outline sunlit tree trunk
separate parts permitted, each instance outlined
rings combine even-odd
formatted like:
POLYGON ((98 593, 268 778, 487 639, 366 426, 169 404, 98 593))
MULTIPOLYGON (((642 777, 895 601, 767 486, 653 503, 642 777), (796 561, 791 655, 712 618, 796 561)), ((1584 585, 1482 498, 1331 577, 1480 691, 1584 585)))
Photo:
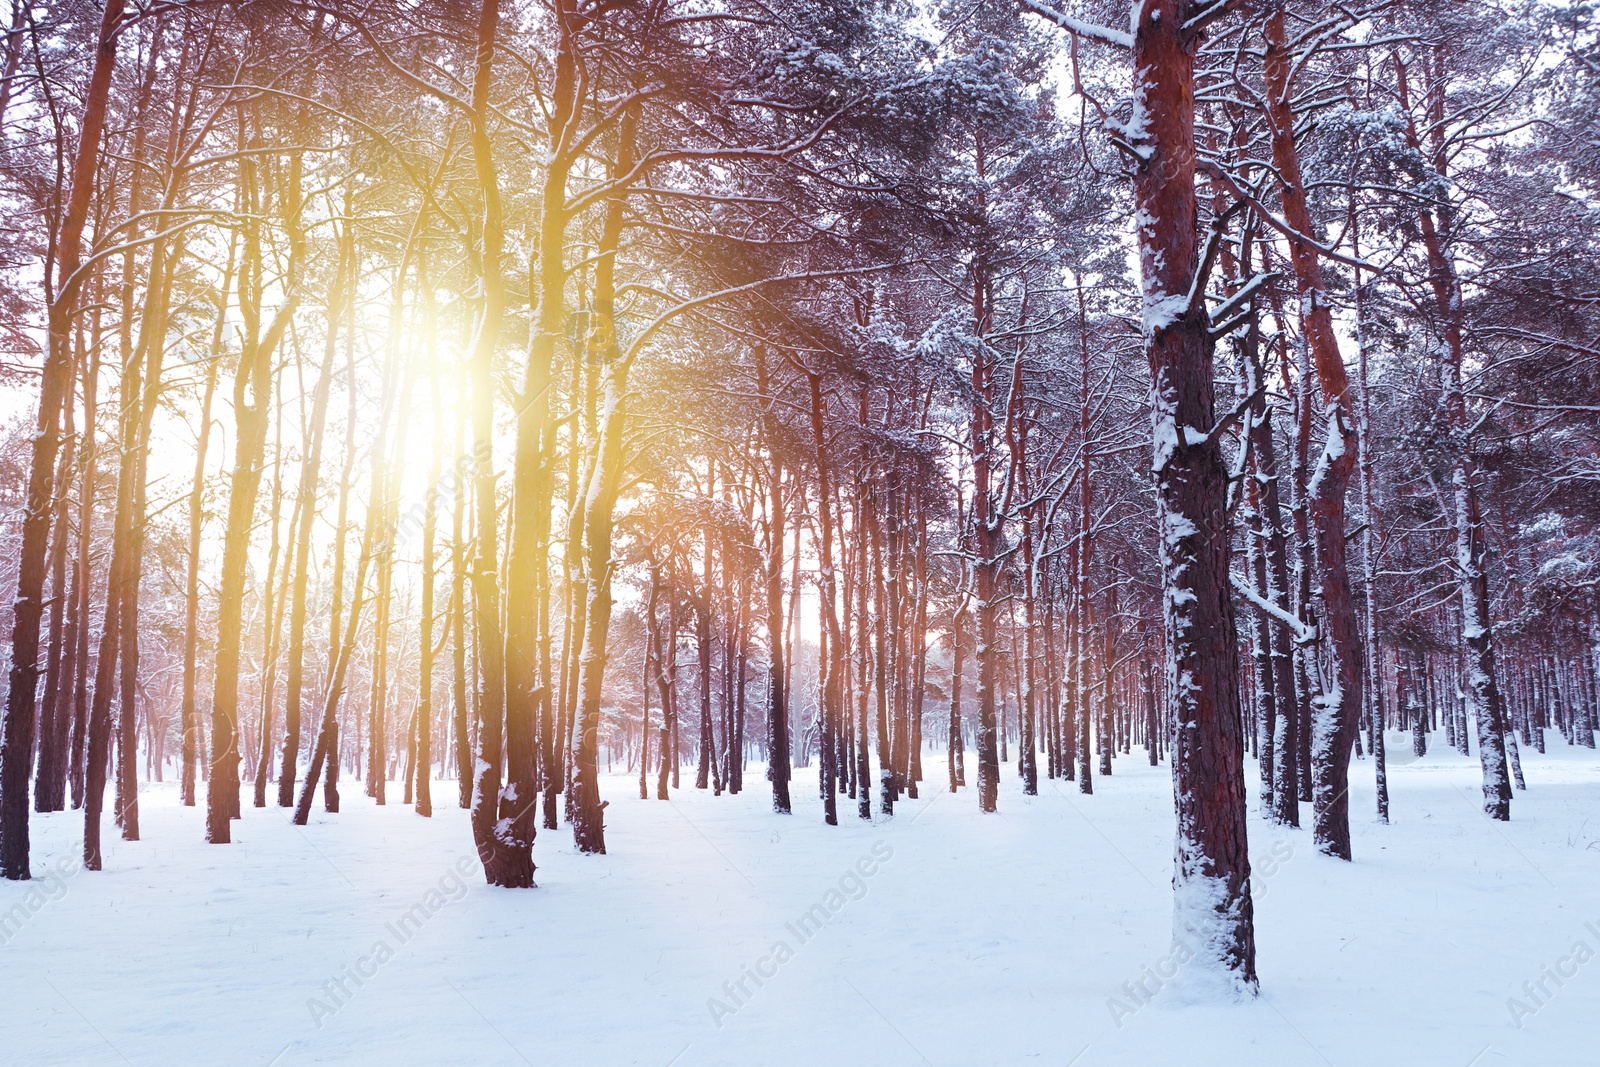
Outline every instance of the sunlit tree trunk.
MULTIPOLYGON (((505 637, 505 731, 507 782, 499 807, 507 847, 528 852, 526 881, 531 884, 531 851, 536 830, 535 789, 537 784, 536 731, 542 701, 549 699, 550 677, 540 674, 539 594, 547 582, 550 513, 554 498, 554 456, 549 448, 556 347, 567 325, 565 236, 568 222, 567 184, 578 117, 575 20, 570 0, 558 0, 555 69, 548 112, 549 140, 542 185, 538 257, 529 275, 530 297, 538 295, 517 411, 510 526, 506 563, 506 592, 509 609, 505 637)), ((556 778, 547 766, 543 777, 547 795, 556 778)))
MULTIPOLYGON (((493 410, 495 391, 493 360, 504 320, 505 284, 501 271, 504 237, 500 192, 488 129, 490 80, 499 15, 499 0, 484 0, 477 29, 476 60, 469 117, 473 161, 483 210, 480 253, 482 297, 471 352, 471 419, 476 459, 476 552, 471 572, 478 633, 479 679, 479 726, 471 814, 474 841, 489 884, 511 887, 532 886, 532 818, 519 818, 531 809, 534 797, 504 794, 501 777, 506 725, 506 646, 502 635, 499 590, 499 546, 495 475, 492 454, 494 430, 493 410)), ((532 739, 519 733, 519 744, 526 740, 526 751, 519 750, 511 772, 525 782, 531 780, 532 739)))
POLYGON ((197 690, 197 651, 199 639, 200 557, 204 519, 204 491, 206 464, 212 426, 212 407, 220 372, 228 296, 233 286, 238 233, 236 229, 230 235, 228 260, 217 296, 217 313, 211 336, 196 444, 195 465, 188 502, 188 534, 185 580, 185 618, 181 707, 182 761, 180 788, 183 805, 191 807, 196 804, 196 772, 198 757, 196 694, 197 690))
POLYGON ((301 745, 308 593, 311 561, 311 536, 320 477, 321 459, 341 323, 350 305, 351 276, 354 268, 354 224, 350 189, 347 185, 344 201, 345 224, 338 237, 338 260, 327 299, 325 347, 312 398, 306 447, 300 467, 298 487, 298 524, 291 537, 293 583, 289 607, 290 629, 286 675, 285 728, 281 751, 277 804, 283 808, 293 805, 301 745))
MULTIPOLYGON (((283 446, 282 421, 286 404, 280 387, 275 406, 272 478, 268 509, 271 530, 266 578, 263 584, 264 608, 263 656, 260 677, 261 706, 253 787, 253 803, 255 807, 266 807, 266 792, 272 767, 278 654, 280 646, 282 617, 291 576, 288 558, 284 557, 281 580, 278 575, 282 546, 281 529, 283 446)), ((298 500, 289 521, 291 537, 299 522, 299 505, 298 500)))
MULTIPOLYGON (((466 543, 464 535, 466 504, 470 489, 464 470, 458 477, 452 506, 451 529, 451 574, 449 628, 452 653, 452 725, 458 789, 458 807, 470 809, 473 777, 471 740, 469 734, 469 706, 467 676, 466 580, 467 576, 466 543)), ((455 452, 459 453, 465 436, 464 404, 456 427, 455 452)))
POLYGON ((98 453, 95 440, 101 321, 99 310, 93 313, 92 341, 84 354, 85 423, 78 507, 78 541, 74 572, 74 614, 69 620, 67 640, 72 661, 71 726, 67 772, 73 808, 80 808, 84 801, 86 786, 86 757, 89 718, 90 624, 93 579, 91 567, 98 453))
MULTIPOLYGON (((245 209, 252 214, 243 225, 243 251, 239 276, 239 307, 243 324, 240 360, 233 391, 235 418, 235 463, 231 478, 219 591, 216 664, 213 691, 211 754, 206 839, 210 844, 231 842, 230 820, 238 815, 238 745, 239 675, 250 536, 254 523, 265 441, 266 421, 272 390, 272 358, 302 297, 298 274, 304 238, 300 230, 299 159, 289 165, 289 185, 284 198, 286 226, 290 231, 291 247, 283 300, 264 332, 260 320, 263 291, 263 259, 258 214, 264 201, 257 187, 257 163, 247 156, 240 164, 245 209)), ((246 141, 242 119, 240 141, 246 141)))

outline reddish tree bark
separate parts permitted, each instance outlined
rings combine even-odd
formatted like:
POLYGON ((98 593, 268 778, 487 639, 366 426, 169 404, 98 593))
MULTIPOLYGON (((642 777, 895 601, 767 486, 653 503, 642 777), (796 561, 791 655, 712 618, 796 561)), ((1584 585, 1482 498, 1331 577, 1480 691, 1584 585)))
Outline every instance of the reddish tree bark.
POLYGON ((28 785, 34 746, 39 647, 51 512, 56 490, 55 467, 61 436, 61 409, 72 379, 72 318, 82 286, 82 240, 99 161, 102 134, 124 5, 123 0, 107 0, 101 21, 67 201, 56 243, 55 292, 50 294, 47 312, 47 351, 42 376, 19 553, 18 584, 13 603, 12 650, 4 719, 0 726, 0 876, 14 880, 29 879, 28 785))

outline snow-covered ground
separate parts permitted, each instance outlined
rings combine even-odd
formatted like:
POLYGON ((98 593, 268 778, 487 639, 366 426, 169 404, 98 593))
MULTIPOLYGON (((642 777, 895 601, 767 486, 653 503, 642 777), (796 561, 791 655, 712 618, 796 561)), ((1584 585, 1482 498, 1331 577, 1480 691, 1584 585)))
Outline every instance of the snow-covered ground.
POLYGON ((0 884, 0 1063, 24 1065, 501 1065, 902 1064, 1205 1065, 1592 1065, 1600 1062, 1593 1029, 1600 1001, 1600 797, 1600 758, 1553 740, 1550 755, 1523 754, 1530 790, 1517 793, 1509 826, 1479 815, 1476 762, 1445 751, 1391 769, 1393 826, 1374 825, 1370 761, 1353 766, 1354 864, 1316 856, 1307 830, 1277 830, 1251 814, 1261 998, 1249 1004, 1192 1003, 1156 975, 1170 970, 1170 778, 1135 751, 1087 798, 1067 782, 1025 799, 1008 764, 998 816, 980 816, 972 792, 938 792, 943 760, 931 759, 922 800, 904 802, 894 819, 865 825, 842 803, 840 827, 824 827, 814 792, 797 786, 798 815, 771 815, 759 769, 738 798, 682 789, 671 803, 638 801, 634 778, 609 778, 609 857, 578 856, 566 828, 539 836, 537 891, 490 890, 482 883, 463 811, 445 807, 430 821, 397 804, 379 809, 347 782, 344 812, 297 830, 278 809, 247 809, 230 847, 202 844, 203 810, 181 808, 170 783, 141 792, 144 842, 110 844, 103 873, 77 872, 79 815, 35 816, 34 882, 0 884))

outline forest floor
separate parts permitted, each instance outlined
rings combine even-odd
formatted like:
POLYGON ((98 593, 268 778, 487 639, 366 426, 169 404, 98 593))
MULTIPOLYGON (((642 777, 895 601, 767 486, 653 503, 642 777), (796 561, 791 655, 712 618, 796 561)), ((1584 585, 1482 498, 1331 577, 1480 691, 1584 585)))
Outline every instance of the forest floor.
POLYGON ((315 814, 302 830, 277 809, 246 809, 229 847, 202 844, 203 808, 183 809, 171 782, 141 789, 143 843, 110 843, 103 874, 78 871, 79 814, 34 816, 34 882, 0 884, 0 1062, 41 1067, 126 1063, 134 1067, 644 1065, 873 1063, 874 1067, 989 1064, 1381 1067, 1392 1064, 1572 1067, 1597 1063, 1593 1026, 1600 1003, 1600 757, 1552 738, 1550 754, 1523 753, 1529 791, 1516 793, 1511 824, 1492 824, 1479 813, 1477 762, 1444 749, 1390 769, 1393 825, 1374 823, 1370 761, 1353 765, 1354 864, 1317 856, 1308 833, 1250 820, 1261 997, 1248 1004, 1193 1003, 1170 974, 1170 777, 1135 750, 1087 797, 1065 781, 1025 798, 1008 763, 997 816, 979 815, 972 790, 941 792, 942 758, 929 759, 921 801, 902 801, 893 819, 864 823, 842 802, 840 827, 823 826, 812 772, 796 783, 796 816, 774 816, 759 767, 739 797, 681 789, 670 803, 638 801, 636 776, 608 777, 608 857, 579 856, 566 826, 538 837, 538 891, 489 890, 483 883, 452 781, 436 785, 437 816, 426 821, 396 802, 381 809, 347 781, 342 815, 315 814))

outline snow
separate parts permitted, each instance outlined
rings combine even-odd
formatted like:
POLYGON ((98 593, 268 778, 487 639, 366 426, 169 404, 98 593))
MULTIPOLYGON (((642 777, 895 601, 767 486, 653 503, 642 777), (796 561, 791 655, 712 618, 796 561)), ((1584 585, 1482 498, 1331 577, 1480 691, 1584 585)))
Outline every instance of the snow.
POLYGON ((1147 338, 1153 337, 1157 332, 1168 328, 1186 311, 1188 304, 1188 296, 1176 294, 1165 295, 1153 290, 1145 295, 1142 307, 1142 323, 1143 335, 1147 338))
MULTIPOLYGON (((1191 426, 1185 426, 1180 429, 1171 414, 1156 407, 1153 417, 1152 446, 1152 459, 1151 470, 1158 475, 1164 471, 1180 447, 1191 447, 1205 441, 1209 435, 1206 430, 1191 426)), ((1176 520, 1185 523, 1189 521, 1179 514, 1176 520)), ((1179 536, 1189 536, 1196 532, 1191 525, 1190 532, 1179 536)), ((1176 542, 1168 540, 1169 546, 1176 542)))
POLYGON ((1169 551, 1175 551, 1184 539, 1196 536, 1200 532, 1194 523, 1181 513, 1168 509, 1162 512, 1163 542, 1169 551))
POLYGON ((1592 1024, 1600 1005, 1600 863, 1600 753, 1568 748, 1552 730, 1549 755, 1522 754, 1530 789, 1517 795, 1510 824, 1493 824, 1479 813, 1480 766, 1442 745, 1408 763, 1409 737, 1391 735, 1392 826, 1375 824, 1370 761, 1352 764, 1354 864, 1319 856, 1308 832, 1268 825, 1252 810, 1250 832, 1261 997, 1241 1003, 1183 997, 1184 947, 1173 942, 1172 809, 1168 768, 1149 768, 1137 748, 1086 798, 1070 783, 1041 782, 1039 797, 1022 797, 1013 762, 1002 769, 999 814, 981 816, 972 790, 942 792, 943 758, 929 753, 924 794, 889 821, 822 826, 813 770, 796 772, 796 815, 775 816, 758 766, 739 797, 681 790, 670 803, 638 801, 636 776, 606 776, 608 855, 578 855, 566 828, 538 835, 539 890, 486 888, 463 810, 441 806, 430 821, 397 804, 380 809, 349 782, 342 812, 297 829, 279 809, 245 809, 232 846, 203 845, 204 809, 179 807, 172 783, 141 788, 143 843, 122 843, 108 825, 104 873, 78 871, 79 814, 34 816, 34 881, 0 884, 0 1061, 42 1067, 83 1065, 528 1065, 925 1064, 1190 1065, 1533 1064, 1568 1067, 1594 1063, 1592 1024))
MULTIPOLYGON (((1149 92, 1153 84, 1152 69, 1148 67, 1141 67, 1134 73, 1130 104, 1130 116, 1128 122, 1122 126, 1122 132, 1130 146, 1147 162, 1154 156, 1154 147, 1144 143, 1152 138, 1148 98, 1149 92)), ((1130 8, 1130 35, 1137 35, 1143 0, 1139 0, 1130 8)), ((1140 214, 1148 219, 1141 208, 1140 214)))

